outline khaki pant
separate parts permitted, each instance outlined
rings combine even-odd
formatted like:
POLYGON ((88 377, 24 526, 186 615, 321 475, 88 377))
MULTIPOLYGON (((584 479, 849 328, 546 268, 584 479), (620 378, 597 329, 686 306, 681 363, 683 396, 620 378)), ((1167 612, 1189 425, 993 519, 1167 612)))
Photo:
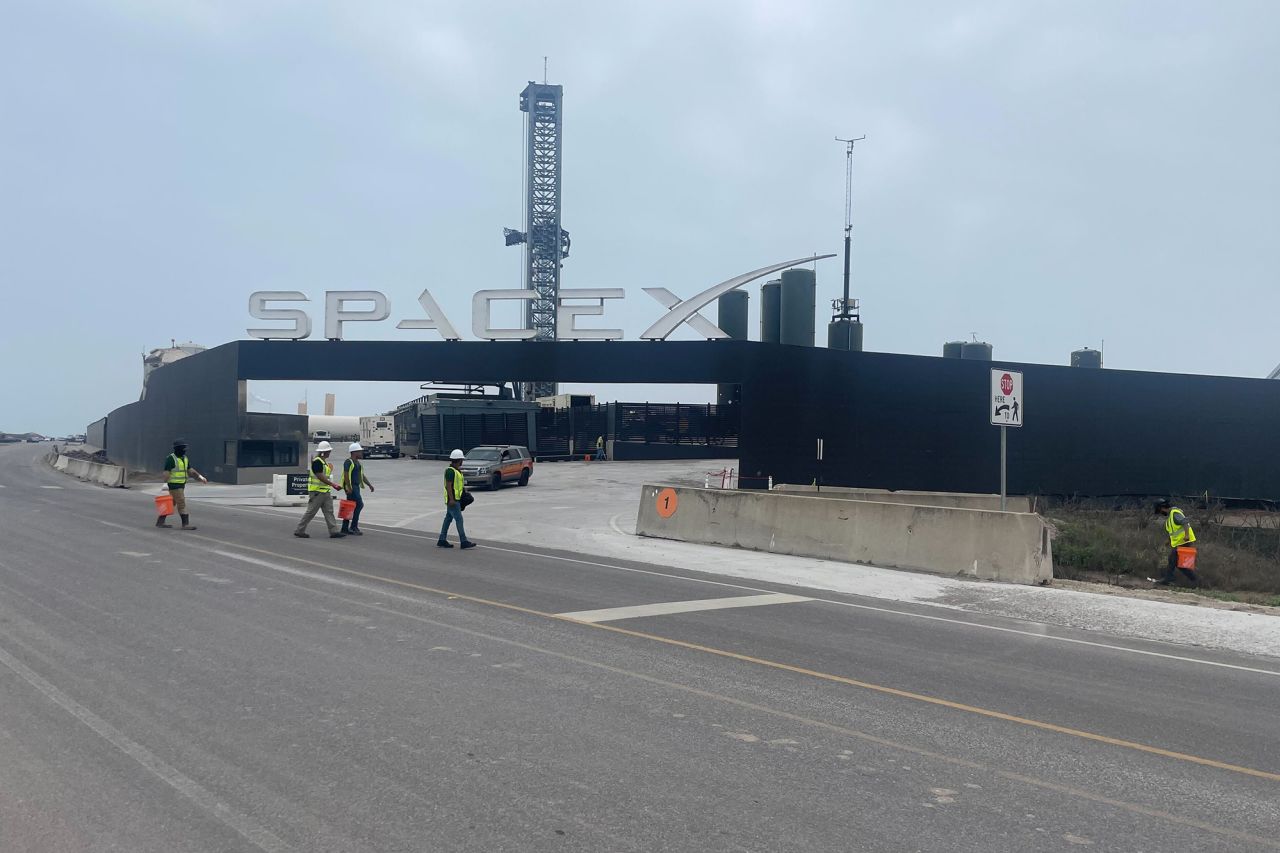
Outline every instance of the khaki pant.
POLYGON ((169 493, 173 500, 175 512, 180 515, 187 515, 187 508, 185 496, 185 488, 180 488, 176 489, 170 489, 169 493))
POLYGON ((332 492, 310 492, 308 504, 303 516, 296 529, 298 533, 305 532, 306 528, 318 512, 323 512, 325 522, 330 534, 339 532, 339 525, 334 513, 332 492))

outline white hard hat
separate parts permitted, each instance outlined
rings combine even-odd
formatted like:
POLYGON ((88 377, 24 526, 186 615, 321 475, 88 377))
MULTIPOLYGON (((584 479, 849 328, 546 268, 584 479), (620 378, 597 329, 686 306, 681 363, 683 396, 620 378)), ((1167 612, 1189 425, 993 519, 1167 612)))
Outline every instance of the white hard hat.
POLYGON ((321 441, 317 446, 317 452, 320 453, 325 452, 332 451, 332 445, 327 441, 321 441))
POLYGON ((351 452, 361 451, 364 449, 359 442, 354 442, 349 445, 348 451, 351 452))
POLYGON ((450 457, 450 461, 464 460, 465 456, 464 452, 460 449, 456 449, 451 452, 450 457))

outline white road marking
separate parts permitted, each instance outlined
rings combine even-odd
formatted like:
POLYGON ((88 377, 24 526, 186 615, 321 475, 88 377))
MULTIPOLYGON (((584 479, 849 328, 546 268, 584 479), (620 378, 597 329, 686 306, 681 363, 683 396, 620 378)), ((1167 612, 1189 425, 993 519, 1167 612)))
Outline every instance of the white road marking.
POLYGON ((142 552, 130 551, 121 551, 119 554, 132 557, 148 557, 152 554, 142 552))
POLYGON ((57 490, 61 490, 65 487, 54 485, 43 485, 39 487, 42 489, 57 490))
MULTIPOLYGON (((1226 669, 1280 677, 1280 671, 1234 664, 1049 634, 970 621, 844 601, 813 597, 813 601, 893 615, 953 624, 970 628, 989 630, 1023 636, 1044 641, 1060 642, 1175 661, 1205 665, 1226 669)), ((763 588, 638 568, 496 546, 486 544, 479 547, 496 551, 544 559, 680 580, 695 583, 764 593, 772 591, 763 588)), ((424 534, 390 529, 389 526, 372 524, 387 533, 415 538, 424 538, 424 534)), ((227 507, 235 511, 271 514, 247 507, 227 507)), ((100 521, 100 523, 132 530, 121 525, 100 521)), ((939 607, 927 602, 920 606, 939 607)), ((1163 641, 1151 640, 1156 644, 1163 641)))
POLYGON ((394 523, 388 526, 396 528, 405 528, 418 521, 420 521, 443 514, 444 509, 438 510, 413 516, 394 523))
POLYGON ((72 699, 38 674, 0 648, 0 662, 49 699, 101 737, 179 793, 235 831, 256 847, 268 853, 286 853, 294 848, 248 816, 235 811, 212 792, 164 761, 145 747, 129 738, 109 723, 72 699))
MULTIPOLYGON (((359 582, 336 577, 322 572, 296 568, 228 551, 214 549, 212 553, 225 557, 291 575, 332 585, 344 587, 405 602, 420 606, 432 603, 429 599, 393 592, 378 584, 359 582)), ((410 618, 419 618, 408 614, 399 613, 410 618)))
MULTIPOLYGON (((1024 636, 1040 640, 1066 643, 1177 661, 1280 677, 1280 671, 1246 666, 1079 639, 964 620, 837 600, 814 597, 809 600, 863 610, 945 623, 1024 636)), ((502 552, 667 578, 757 592, 771 592, 767 589, 728 582, 697 578, 671 573, 603 563, 589 560, 525 551, 485 544, 479 547, 502 552)), ((385 531, 397 535, 421 538, 419 534, 396 531, 385 531)), ((922 602, 922 606, 938 606, 922 602)))
POLYGON ((725 598, 679 601, 584 611, 559 613, 558 616, 578 621, 595 623, 625 619, 693 612, 811 601, 811 598, 782 593, 772 593, 762 595, 729 597, 725 598))

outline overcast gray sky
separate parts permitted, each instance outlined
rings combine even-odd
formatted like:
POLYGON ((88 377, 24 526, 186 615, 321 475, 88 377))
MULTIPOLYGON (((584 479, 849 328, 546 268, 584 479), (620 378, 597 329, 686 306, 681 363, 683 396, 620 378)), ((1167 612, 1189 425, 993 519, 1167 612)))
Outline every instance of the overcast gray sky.
MULTIPOLYGON (((327 289, 375 288, 391 296, 392 322, 352 328, 364 338, 431 334, 394 330, 427 285, 465 335, 474 289, 520 286, 520 251, 503 247, 501 227, 522 224, 520 91, 550 55, 550 80, 565 85, 565 225, 574 235, 564 286, 627 288, 628 299, 609 314, 634 339, 661 311, 639 288, 661 284, 684 296, 727 277, 787 257, 841 250, 844 154, 833 135, 869 135, 856 151, 854 293, 863 300, 867 350, 938 355, 942 342, 976 333, 1006 359, 1064 364, 1071 349, 1105 342, 1108 367, 1261 376, 1280 360, 1280 238, 1280 5, 1273 2, 807 2, 485 3, 148 0, 6 2, 0 45, 0 272, 7 312, 0 339, 0 429, 67 433, 138 396, 142 352, 174 338, 212 345, 245 336, 248 293, 262 289, 301 289, 319 306, 327 289)), ((342 386, 338 413, 362 414, 409 398, 414 387, 342 386)), ((261 382, 254 390, 289 411, 302 388, 261 382)), ((820 305, 839 292, 839 261, 819 267, 820 305)), ((605 395, 658 399, 653 388, 605 395)))

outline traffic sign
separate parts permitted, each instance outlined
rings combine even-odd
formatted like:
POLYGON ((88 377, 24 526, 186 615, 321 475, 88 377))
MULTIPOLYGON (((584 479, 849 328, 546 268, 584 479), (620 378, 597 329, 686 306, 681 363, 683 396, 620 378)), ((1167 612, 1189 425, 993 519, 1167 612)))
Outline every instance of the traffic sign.
POLYGON ((1019 372, 997 368, 991 370, 990 424, 999 426, 1021 427, 1023 423, 1024 408, 1023 391, 1023 375, 1019 372))

